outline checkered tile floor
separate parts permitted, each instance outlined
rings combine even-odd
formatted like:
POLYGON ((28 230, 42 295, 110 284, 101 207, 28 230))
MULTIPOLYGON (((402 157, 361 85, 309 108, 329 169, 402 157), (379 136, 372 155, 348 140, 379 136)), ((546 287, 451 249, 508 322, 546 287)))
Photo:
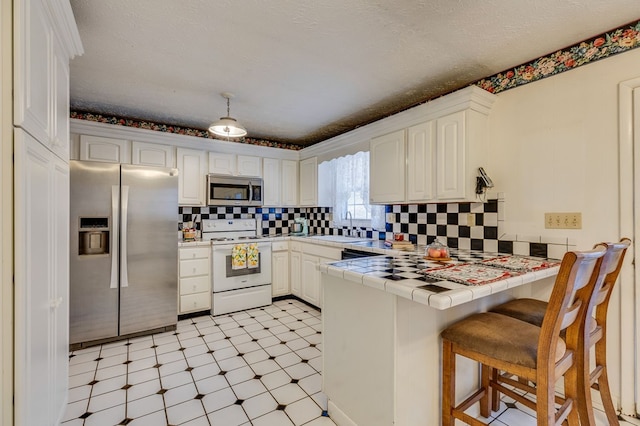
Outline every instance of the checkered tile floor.
MULTIPOLYGON (((216 425, 223 426, 246 425, 266 426, 307 425, 311 426, 334 425, 323 413, 327 406, 326 396, 321 392, 321 317, 318 311, 296 300, 283 300, 266 307, 215 317, 205 316, 179 321, 177 331, 136 338, 72 352, 70 356, 70 381, 69 402, 63 425, 99 425, 216 425)), ((535 418, 527 409, 504 400, 501 409, 490 420, 493 426, 535 426, 535 418)), ((599 426, 603 426, 603 413, 598 412, 599 426)))

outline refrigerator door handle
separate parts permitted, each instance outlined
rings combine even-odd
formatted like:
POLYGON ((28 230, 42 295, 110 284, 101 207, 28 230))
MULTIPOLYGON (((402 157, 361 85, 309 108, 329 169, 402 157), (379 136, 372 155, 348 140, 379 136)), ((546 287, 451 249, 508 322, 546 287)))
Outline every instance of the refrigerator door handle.
POLYGON ((110 286, 111 289, 118 289, 118 270, 119 248, 118 240, 119 230, 119 185, 112 185, 112 225, 110 241, 111 253, 111 263, 110 286))
POLYGON ((121 208, 121 231, 120 236, 121 236, 120 259, 120 283, 121 287, 128 287, 128 276, 127 253, 127 227, 128 205, 129 186, 122 185, 121 208))

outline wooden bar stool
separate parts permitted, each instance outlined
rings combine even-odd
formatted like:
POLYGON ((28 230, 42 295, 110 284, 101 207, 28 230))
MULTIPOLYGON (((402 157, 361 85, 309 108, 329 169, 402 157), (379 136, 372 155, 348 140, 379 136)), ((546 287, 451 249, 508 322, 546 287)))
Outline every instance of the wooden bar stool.
MULTIPOLYGON (((631 243, 630 239, 624 238, 618 243, 607 243, 608 250, 603 261, 601 274, 603 278, 601 283, 596 284, 587 309, 588 314, 583 332, 580 337, 580 341, 583 346, 576 358, 580 374, 578 378, 579 389, 577 405, 582 426, 595 425, 595 420, 590 390, 591 388, 599 390, 609 425, 620 425, 612 399, 608 381, 606 354, 606 323, 609 301, 622 266, 625 254, 631 243), (590 349, 595 346, 595 368, 590 370, 590 349)), ((495 307, 490 311, 522 320, 541 327, 548 303, 540 300, 523 298, 514 300, 495 307)))
POLYGON ((452 325, 441 333, 443 343, 442 426, 453 426, 456 418, 474 426, 486 424, 464 412, 479 401, 482 416, 489 417, 489 407, 493 405, 490 378, 496 376, 494 372, 503 371, 535 383, 535 402, 518 395, 522 403, 536 410, 538 426, 560 425, 566 420, 571 426, 580 424, 575 404, 577 393, 577 372, 575 362, 575 354, 578 347, 579 319, 584 318, 588 299, 580 289, 593 287, 597 278, 606 248, 598 245, 594 250, 582 252, 569 252, 564 255, 541 327, 507 316, 491 312, 475 314, 452 325), (455 406, 455 382, 456 354, 481 363, 483 372, 480 389, 459 405, 455 406), (556 411, 555 383, 564 376, 565 396, 556 411), (560 336, 561 330, 566 330, 567 339, 563 340, 560 336))

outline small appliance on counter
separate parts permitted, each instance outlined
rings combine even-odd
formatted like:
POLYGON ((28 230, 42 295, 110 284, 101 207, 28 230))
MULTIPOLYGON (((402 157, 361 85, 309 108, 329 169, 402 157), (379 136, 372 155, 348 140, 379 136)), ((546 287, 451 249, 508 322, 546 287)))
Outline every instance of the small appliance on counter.
POLYGON ((308 223, 306 218, 295 218, 294 220, 294 224, 291 225, 290 230, 290 235, 297 236, 304 236, 308 235, 308 223))

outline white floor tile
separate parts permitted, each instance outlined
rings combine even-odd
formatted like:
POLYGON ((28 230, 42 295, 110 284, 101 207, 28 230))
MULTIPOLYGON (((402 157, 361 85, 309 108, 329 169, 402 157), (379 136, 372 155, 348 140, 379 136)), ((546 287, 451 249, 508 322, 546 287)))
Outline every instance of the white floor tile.
POLYGON ((162 411, 158 411, 145 416, 139 418, 135 418, 128 426, 155 426, 167 424, 166 413, 163 409, 162 411))
POLYGON ((260 417, 256 418, 252 420, 252 426, 292 426, 294 425, 288 417, 284 412, 285 411, 277 410, 268 413, 260 417))
POLYGON ((126 401, 126 392, 123 390, 118 390, 96 396, 91 398, 89 402, 88 411, 94 413, 100 411, 119 405, 124 405, 126 401))
POLYGON ((241 368, 230 371, 225 376, 230 385, 234 385, 248 380, 254 378, 255 374, 251 368, 247 366, 241 368))
POLYGON ((232 388, 238 399, 245 400, 262 393, 267 391, 266 387, 259 380, 255 379, 251 379, 237 384, 232 386, 232 388))
POLYGON ((122 375, 113 378, 101 380, 98 383, 94 384, 91 392, 91 396, 94 397, 120 389, 127 384, 127 375, 122 375))
POLYGON ((246 414, 240 405, 235 404, 219 410, 218 410, 208 414, 208 417, 212 425, 216 425, 235 426, 241 425, 245 423, 249 420, 246 414))
POLYGON ((278 356, 276 356, 275 361, 283 368, 298 364, 301 360, 301 358, 296 354, 292 352, 291 352, 278 356))
POLYGON ((181 386, 176 387, 168 388, 167 392, 163 394, 165 405, 167 407, 177 405, 189 400, 193 400, 198 394, 196 387, 193 383, 188 383, 181 386))
POLYGON ((244 367, 247 367, 247 364, 243 357, 237 356, 225 359, 218 362, 218 367, 219 365, 220 370, 228 372, 244 367))
POLYGON ((322 411, 312 398, 308 397, 286 406, 285 411, 294 423, 296 425, 301 425, 321 416, 322 411))
POLYGON ((185 371, 184 371, 166 376, 161 377, 161 383, 164 389, 170 389, 181 386, 185 384, 194 384, 190 373, 185 371))
POLYGON ((210 423, 206 415, 205 416, 199 417, 195 419, 187 421, 187 422, 181 424, 180 426, 210 426, 210 423))
POLYGON ((212 393, 221 389, 227 388, 230 386, 224 376, 220 375, 216 375, 211 377, 209 377, 195 382, 198 393, 205 395, 212 393))
POLYGON ((95 372, 97 367, 98 363, 97 361, 91 361, 87 362, 74 364, 70 364, 69 369, 69 376, 73 376, 79 374, 91 372, 95 372))
POLYGON ((134 385, 127 390, 127 402, 129 403, 138 399, 151 395, 155 394, 161 389, 160 380, 158 379, 155 379, 148 381, 134 385))
POLYGON ((123 404, 98 412, 94 413, 85 419, 84 426, 93 426, 116 425, 122 422, 125 418, 125 405, 123 404))
POLYGON ((320 417, 316 419, 315 419, 310 422, 305 424, 305 426, 333 426, 336 424, 328 417, 320 417))
POLYGON ((137 418, 142 417, 146 415, 160 410, 164 411, 165 406, 162 396, 157 394, 154 394, 138 399, 127 404, 127 418, 137 418))
POLYGON ((262 376, 260 379, 267 389, 271 390, 284 385, 291 382, 291 378, 284 370, 279 369, 272 372, 262 376))
POLYGON ((74 402, 67 404, 65 414, 63 418, 63 422, 70 420, 79 418, 83 414, 87 411, 89 400, 82 400, 74 402))
POLYGON ((321 374, 313 374, 300 380, 298 384, 307 394, 312 395, 316 393, 321 391, 322 379, 321 374))
POLYGON ((299 363, 285 368, 285 370, 293 379, 297 379, 299 380, 312 375, 316 373, 316 370, 314 369, 306 363, 299 363))
POLYGON ((207 413, 209 413, 231 405, 235 403, 238 399, 230 388, 228 387, 222 389, 206 395, 202 400, 205 407, 207 413))
POLYGON ((298 384, 288 383, 288 384, 271 390, 271 393, 278 403, 283 405, 287 405, 307 397, 307 395, 298 384))
POLYGON ((165 364, 162 365, 158 370, 162 378, 181 372, 183 372, 189 367, 185 359, 180 360, 165 364))
POLYGON ((250 419, 254 419, 276 409, 278 404, 277 403, 270 393, 266 392, 244 401, 242 405, 245 411, 250 419))
POLYGON ((71 403, 79 401, 88 399, 91 395, 92 385, 84 385, 86 386, 81 386, 69 389, 68 396, 68 402, 71 403))
POLYGON ((151 380, 158 379, 159 375, 158 369, 154 368, 149 368, 142 370, 138 371, 128 374, 127 383, 133 385, 151 380))
POLYGON ((193 379, 197 381, 206 378, 217 375, 220 371, 220 369, 216 363, 212 361, 211 364, 204 365, 194 368, 191 372, 193 379))
POLYGON ((205 414, 203 406, 200 400, 190 400, 180 404, 169 407, 166 410, 168 420, 170 424, 178 425, 197 418, 204 416, 205 414))

